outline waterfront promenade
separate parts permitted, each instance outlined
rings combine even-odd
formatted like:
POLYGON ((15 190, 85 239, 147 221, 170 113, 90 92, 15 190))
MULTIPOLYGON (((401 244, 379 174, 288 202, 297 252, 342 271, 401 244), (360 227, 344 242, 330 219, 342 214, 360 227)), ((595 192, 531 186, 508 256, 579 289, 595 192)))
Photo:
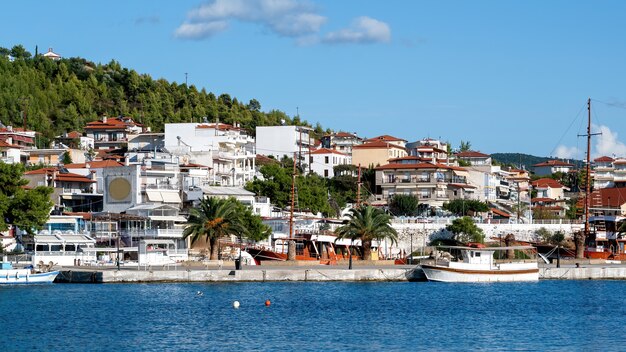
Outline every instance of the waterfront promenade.
MULTIPOLYGON (((69 283, 124 283, 141 282, 146 283, 169 282, 279 282, 300 281, 304 282, 339 281, 369 282, 382 281, 425 281, 423 273, 413 265, 377 265, 373 264, 355 265, 350 271, 345 264, 332 266, 303 264, 297 265, 276 265, 248 266, 241 270, 235 270, 234 263, 225 262, 223 266, 193 267, 178 266, 141 268, 135 267, 123 267, 119 270, 115 267, 80 267, 62 268, 56 282, 69 283)), ((626 264, 616 263, 603 263, 579 262, 578 267, 574 261, 564 261, 559 269, 555 264, 540 265, 539 278, 547 280, 626 280, 626 264)))

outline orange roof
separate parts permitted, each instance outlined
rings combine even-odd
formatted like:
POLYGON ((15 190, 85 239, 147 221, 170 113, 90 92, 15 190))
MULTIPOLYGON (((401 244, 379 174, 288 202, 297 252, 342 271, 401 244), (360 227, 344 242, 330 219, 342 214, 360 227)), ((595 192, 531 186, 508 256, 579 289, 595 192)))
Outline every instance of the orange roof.
POLYGON ((422 159, 416 156, 406 156, 404 157, 389 159, 390 164, 391 163, 393 163, 397 161, 410 160, 415 160, 417 161, 422 160, 422 159))
POLYGON ((58 168, 54 167, 47 167, 49 168, 44 168, 28 171, 23 174, 26 175, 45 174, 51 173, 55 171, 58 171, 58 168))
POLYGON ((90 168, 94 169, 97 168, 120 167, 125 165, 121 163, 114 160, 106 159, 108 160, 85 162, 87 163, 76 163, 68 164, 64 165, 65 168, 72 169, 83 168, 87 168, 87 164, 90 168))
POLYGON ((495 214, 503 217, 507 217, 507 218, 511 216, 511 215, 505 212, 495 208, 490 208, 491 212, 495 214))
POLYGON ((390 142, 393 141, 402 141, 406 142, 406 140, 395 137, 388 135, 383 135, 375 137, 366 140, 365 142, 384 141, 390 142))
POLYGON ((594 162, 612 162, 615 160, 612 158, 607 156, 604 156, 594 159, 594 162))
POLYGON ((376 170, 401 169, 434 169, 441 168, 437 165, 435 165, 431 163, 417 163, 407 164, 392 163, 384 165, 375 168, 376 170))
POLYGON ((457 157, 466 158, 486 158, 490 157, 490 155, 482 153, 475 151, 465 151, 457 153, 456 154, 457 157))
POLYGON ((537 180, 536 180, 531 183, 533 187, 542 187, 559 188, 563 188, 564 186, 557 181, 553 179, 549 178, 542 178, 537 180))
POLYGON ((9 148, 22 148, 22 146, 21 146, 10 144, 2 140, 0 140, 0 147, 9 148))
POLYGON ((336 154, 344 156, 346 156, 346 154, 342 153, 332 149, 322 148, 315 150, 310 152, 309 154, 313 155, 320 154, 336 154))
POLYGON ((593 191, 591 196, 592 204, 597 200, 599 193, 601 204, 601 206, 619 207, 626 203, 626 188, 604 188, 597 190, 593 191))
POLYGON ((404 150, 406 149, 402 147, 397 145, 382 141, 371 141, 363 144, 353 146, 353 149, 377 148, 384 148, 388 149, 391 148, 395 148, 404 150))
POLYGON ((142 126, 141 124, 137 123, 130 118, 124 118, 128 120, 127 122, 117 117, 106 118, 106 122, 99 120, 87 123, 84 129, 125 129, 129 126, 142 126))
POLYGON ((337 132, 335 135, 335 137, 346 137, 346 138, 350 137, 357 138, 357 136, 353 134, 345 132, 337 132))
POLYGON ((544 197, 541 198, 533 198, 532 197, 531 202, 535 203, 533 202, 553 203, 558 202, 555 199, 544 197))
POLYGON ((534 167, 553 166, 566 166, 573 167, 574 165, 563 161, 557 160, 549 160, 544 162, 533 165, 534 167))
POLYGON ((66 138, 70 138, 74 139, 82 137, 82 133, 75 131, 74 131, 67 133, 67 134, 66 138))

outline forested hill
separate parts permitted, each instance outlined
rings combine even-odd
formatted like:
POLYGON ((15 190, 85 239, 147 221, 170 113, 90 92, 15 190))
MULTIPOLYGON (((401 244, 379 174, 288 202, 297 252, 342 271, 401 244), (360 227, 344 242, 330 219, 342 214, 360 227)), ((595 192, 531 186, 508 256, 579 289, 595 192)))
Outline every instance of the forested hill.
MULTIPOLYGON (((0 120, 4 125, 23 126, 23 111, 26 115, 27 128, 41 132, 43 144, 55 136, 74 130, 81 131, 85 124, 102 116, 131 116, 137 121, 151 127, 153 131, 163 131, 164 123, 191 122, 201 122, 205 116, 211 122, 218 121, 231 124, 236 123, 253 133, 257 125, 279 125, 283 120, 286 124, 311 125, 306 121, 301 121, 298 116, 292 118, 277 110, 262 112, 260 103, 255 98, 245 103, 225 93, 218 96, 192 85, 171 83, 164 79, 154 79, 150 76, 121 66, 116 60, 106 64, 96 64, 85 59, 76 57, 55 61, 27 51, 19 44, 10 49, 0 47, 0 120)), ((318 136, 325 132, 318 123, 314 128, 318 136)))
MULTIPOLYGON (((516 167, 521 167, 527 170, 533 170, 532 166, 536 164, 555 159, 556 158, 544 157, 539 157, 531 155, 519 153, 495 153, 491 154, 492 160, 504 165, 512 165, 516 167)), ((580 160, 567 160, 568 163, 574 164, 577 168, 581 167, 582 163, 580 160)))

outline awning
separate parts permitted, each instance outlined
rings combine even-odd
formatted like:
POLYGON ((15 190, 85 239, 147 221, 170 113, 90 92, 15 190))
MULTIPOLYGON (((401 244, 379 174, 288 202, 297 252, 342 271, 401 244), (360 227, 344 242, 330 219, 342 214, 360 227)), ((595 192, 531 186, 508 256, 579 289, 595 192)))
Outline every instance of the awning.
POLYGON ((462 177, 469 177, 469 173, 466 171, 456 170, 452 170, 455 175, 462 177))
POLYGON ((163 202, 168 203, 181 203, 182 201, 178 193, 168 192, 161 192, 162 200, 163 202))
POLYGON ((185 217, 180 215, 176 216, 156 215, 150 215, 149 218, 154 221, 168 221, 185 222, 187 221, 185 217))
POLYGON ((163 201, 162 195, 161 192, 155 191, 146 191, 146 194, 149 200, 152 201, 160 202, 163 201))

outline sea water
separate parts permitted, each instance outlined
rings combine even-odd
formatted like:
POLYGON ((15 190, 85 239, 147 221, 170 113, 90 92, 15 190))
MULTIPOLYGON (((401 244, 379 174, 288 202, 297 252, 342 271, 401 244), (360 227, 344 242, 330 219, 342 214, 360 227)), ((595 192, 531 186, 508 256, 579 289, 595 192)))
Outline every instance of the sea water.
POLYGON ((138 284, 59 284, 32 286, 0 286, 0 351, 351 351, 482 350, 548 350, 615 351, 626 350, 626 297, 626 281, 541 281, 534 283, 448 284, 444 283, 352 283, 340 282, 138 284), (233 301, 241 302, 238 310, 233 307, 233 301))

